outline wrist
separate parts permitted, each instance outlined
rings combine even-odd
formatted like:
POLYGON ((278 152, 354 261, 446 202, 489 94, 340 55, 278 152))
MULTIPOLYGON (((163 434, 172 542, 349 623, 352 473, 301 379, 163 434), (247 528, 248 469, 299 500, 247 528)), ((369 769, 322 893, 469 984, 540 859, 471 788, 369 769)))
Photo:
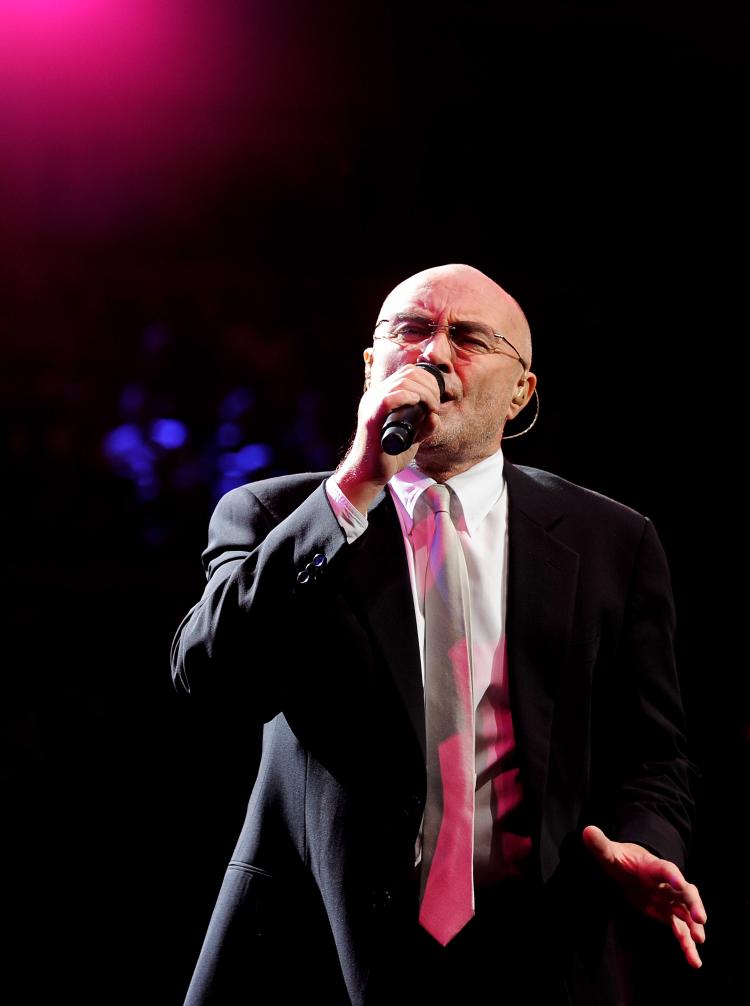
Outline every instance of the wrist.
POLYGON ((347 465, 346 459, 341 467, 335 472, 335 479, 341 491, 349 501, 361 514, 366 516, 370 506, 382 490, 384 485, 366 477, 362 473, 357 467, 347 465))

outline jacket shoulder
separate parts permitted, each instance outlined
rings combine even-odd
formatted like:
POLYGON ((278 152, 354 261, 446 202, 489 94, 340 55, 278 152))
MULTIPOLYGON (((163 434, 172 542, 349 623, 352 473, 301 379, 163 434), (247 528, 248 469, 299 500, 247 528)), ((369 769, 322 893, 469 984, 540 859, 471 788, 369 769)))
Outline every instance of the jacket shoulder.
POLYGON ((280 521, 291 513, 329 477, 330 472, 319 472, 278 476, 249 483, 238 487, 225 494, 218 502, 215 513, 225 519, 231 515, 244 515, 261 507, 273 522, 280 521))
POLYGON ((518 496, 525 498, 535 497, 547 507, 579 515, 583 517, 595 515, 613 522, 641 529, 648 518, 634 509, 597 491, 577 484, 549 471, 526 466, 510 465, 505 469, 512 493, 515 487, 518 496))

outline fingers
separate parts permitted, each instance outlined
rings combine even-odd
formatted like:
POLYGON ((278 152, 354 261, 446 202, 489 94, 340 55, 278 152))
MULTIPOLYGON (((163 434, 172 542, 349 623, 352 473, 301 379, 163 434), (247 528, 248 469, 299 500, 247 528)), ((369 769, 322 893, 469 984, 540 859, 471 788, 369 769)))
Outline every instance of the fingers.
POLYGON ((415 439, 415 444, 419 444, 436 432, 439 426, 439 421, 438 416, 434 413, 430 412, 425 417, 420 426, 415 439))
POLYGON ((430 374, 413 368, 407 373, 402 369, 368 391, 360 403, 360 420, 378 426, 390 412, 403 406, 421 404, 426 415, 438 413, 440 406, 440 397, 436 382, 430 374))
POLYGON ((440 389, 434 376, 424 368, 408 364, 401 367, 383 381, 383 387, 387 387, 390 383, 394 388, 402 386, 412 388, 418 392, 420 399, 428 405, 431 410, 436 411, 440 403, 440 389))
POLYGON ((683 896, 684 903, 689 912, 692 919, 695 923, 703 925, 707 922, 707 914, 703 904, 697 887, 692 884, 687 884, 683 896))
POLYGON ((400 375, 399 384, 416 392, 420 401, 432 412, 438 412, 440 405, 440 389, 434 376, 424 369, 414 366, 398 372, 394 376, 400 375))
POLYGON ((689 916, 692 923, 701 925, 705 924, 707 920, 707 915, 698 891, 696 885, 685 882, 680 890, 676 888, 681 897, 681 901, 689 916))
MULTIPOLYGON (((676 938, 689 965, 695 968, 699 968, 703 965, 700 957, 696 946, 694 937, 689 926, 684 920, 675 914, 671 920, 671 928, 676 938)), ((703 939, 699 939, 699 943, 705 941, 705 934, 703 934, 703 939)))
POLYGON ((668 885, 676 891, 681 893, 688 885, 684 876, 676 865, 670 861, 654 857, 648 864, 653 879, 668 885))
MULTIPOLYGON (((683 902, 673 901, 670 907, 669 915, 671 919, 676 917, 687 927, 694 942, 701 944, 705 942, 706 937, 704 924, 695 920, 688 907, 683 902)), ((703 915, 705 921, 705 912, 703 915)))
POLYGON ((707 915, 697 887, 693 884, 688 882, 676 866, 668 861, 657 860, 651 865, 652 877, 660 882, 660 887, 664 887, 672 902, 683 906, 692 923, 703 925, 707 922, 707 915))
POLYGON ((404 381, 397 388, 384 394, 377 409, 377 418, 385 417, 387 413, 403 405, 412 405, 421 402, 429 412, 437 412, 439 408, 439 400, 436 395, 432 396, 423 389, 409 381, 404 381))

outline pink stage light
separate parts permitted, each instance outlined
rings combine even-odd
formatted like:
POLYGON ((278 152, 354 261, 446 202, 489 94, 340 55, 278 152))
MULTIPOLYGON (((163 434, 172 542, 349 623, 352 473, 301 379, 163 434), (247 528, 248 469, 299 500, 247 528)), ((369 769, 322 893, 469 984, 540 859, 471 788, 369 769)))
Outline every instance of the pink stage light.
POLYGON ((258 61, 252 62, 235 6, 203 0, 1 0, 0 5, 0 134, 3 138, 3 158, 0 167, 0 210, 8 226, 18 234, 28 231, 97 232, 122 226, 152 212, 176 213, 194 193, 194 188, 237 153, 238 94, 258 70, 258 61))

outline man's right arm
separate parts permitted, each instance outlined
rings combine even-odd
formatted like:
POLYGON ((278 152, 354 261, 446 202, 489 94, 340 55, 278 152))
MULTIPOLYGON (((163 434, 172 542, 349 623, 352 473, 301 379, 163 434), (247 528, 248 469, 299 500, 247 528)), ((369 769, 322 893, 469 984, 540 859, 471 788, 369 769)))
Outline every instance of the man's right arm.
POLYGON ((271 508, 269 482, 235 489, 219 501, 209 526, 209 543, 203 555, 208 581, 204 594, 180 624, 172 645, 172 676, 178 691, 202 697, 220 695, 224 701, 243 700, 253 718, 265 722, 279 711, 290 688, 296 663, 289 650, 300 643, 298 629, 304 610, 314 596, 316 581, 346 542, 344 534, 332 510, 322 483, 284 517, 271 508), (314 567, 304 575, 317 556, 325 558, 322 568, 314 567))
MULTIPOLYGON (((196 695, 219 695, 223 701, 241 701, 252 717, 266 722, 283 708, 286 697, 294 692, 294 677, 307 663, 303 647, 309 644, 302 627, 308 625, 317 579, 329 576, 329 564, 347 540, 346 528, 322 484, 306 499, 284 506, 282 498, 299 478, 244 486, 226 495, 218 504, 209 528, 209 544, 203 556, 209 578, 203 597, 181 623, 172 646, 172 674, 177 690, 196 695), (323 567, 315 567, 316 556, 323 567)), ((363 516, 394 474, 404 468, 415 456, 421 440, 436 430, 439 399, 435 378, 413 365, 405 365, 365 392, 359 404, 357 431, 350 450, 335 475, 336 486, 348 503, 363 516), (393 458, 382 451, 380 435, 385 416, 395 408, 420 401, 426 405, 425 416, 412 449, 393 458)))

